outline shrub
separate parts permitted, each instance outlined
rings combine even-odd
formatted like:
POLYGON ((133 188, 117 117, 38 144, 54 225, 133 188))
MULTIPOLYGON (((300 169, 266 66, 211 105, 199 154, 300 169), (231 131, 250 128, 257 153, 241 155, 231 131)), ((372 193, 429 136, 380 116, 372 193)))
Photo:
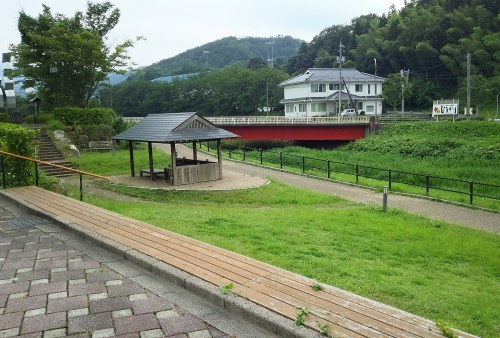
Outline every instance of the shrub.
POLYGON ((33 114, 27 115, 24 119, 25 122, 28 123, 36 123, 45 124, 54 119, 54 114, 50 113, 42 113, 44 114, 37 115, 36 120, 35 122, 35 115, 33 114))
POLYGON ((0 113, 0 123, 3 123, 8 122, 9 117, 8 114, 9 113, 2 113, 4 112, 0 113))
POLYGON ((125 121, 122 116, 118 116, 114 119, 113 124, 113 134, 116 135, 130 128, 134 123, 125 121))
POLYGON ((59 120, 61 120, 64 124, 69 126, 74 125, 99 125, 103 124, 112 125, 117 116, 114 110, 107 108, 90 108, 68 107, 64 107, 62 108, 56 108, 54 111, 54 117, 59 120))
POLYGON ((64 128, 65 134, 79 149, 84 149, 88 147, 88 141, 101 141, 110 140, 113 135, 113 128, 109 125, 104 124, 102 125, 78 125, 68 126, 64 128))
MULTIPOLYGON (((0 123, 0 149, 7 152, 27 157, 33 157, 34 149, 33 145, 37 135, 35 130, 25 128, 17 125, 6 123, 0 123)), ((30 184, 33 176, 31 172, 32 168, 31 163, 25 160, 15 158, 11 157, 7 157, 5 162, 6 166, 6 174, 9 179, 7 180, 9 185, 23 185, 30 184)))
POLYGON ((62 130, 64 129, 64 125, 61 121, 57 120, 52 120, 48 121, 46 125, 47 125, 47 129, 52 131, 57 130, 62 130))

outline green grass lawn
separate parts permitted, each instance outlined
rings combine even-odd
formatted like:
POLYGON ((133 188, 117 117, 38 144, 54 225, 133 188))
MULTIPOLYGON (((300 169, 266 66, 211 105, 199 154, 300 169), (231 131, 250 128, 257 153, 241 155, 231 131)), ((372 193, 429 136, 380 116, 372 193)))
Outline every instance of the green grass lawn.
MULTIPOLYGON (((77 168, 88 172, 105 176, 117 175, 130 173, 130 161, 129 150, 119 149, 113 153, 107 152, 90 152, 82 153, 80 157, 73 157, 71 160, 77 168)), ((136 174, 140 169, 149 168, 149 158, 146 144, 140 144, 136 150, 134 150, 134 161, 136 174)), ((162 168, 167 167, 170 163, 170 156, 164 153, 163 151, 153 148, 153 155, 154 163, 157 167, 162 168)))
POLYGON ((331 196, 291 187, 274 181, 270 185, 251 190, 215 192, 141 190, 102 183, 103 187, 124 194, 139 197, 144 201, 135 203, 118 201, 86 195, 87 202, 119 213, 287 269, 312 278, 397 307, 433 320, 443 320, 462 330, 486 337, 500 337, 500 243, 498 235, 465 228, 393 210, 385 213, 380 209, 350 202, 331 196))
MULTIPOLYGON (((437 199, 469 204, 471 187, 474 194, 473 205, 500 211, 500 177, 497 170, 500 165, 500 124, 492 121, 449 121, 441 122, 400 123, 384 126, 378 133, 334 149, 315 149, 293 146, 282 148, 266 149, 273 146, 273 142, 253 143, 254 150, 247 149, 244 156, 241 147, 246 141, 236 140, 226 140, 223 144, 226 156, 239 160, 260 164, 262 154, 262 163, 267 166, 280 167, 283 163, 283 169, 321 177, 328 177, 328 165, 326 161, 331 160, 330 173, 332 179, 356 184, 356 164, 359 165, 359 184, 366 185, 380 189, 389 184, 388 169, 391 169, 392 191, 421 195, 426 195, 426 184, 430 186, 429 197, 437 199), (256 148, 265 148, 262 152, 256 148), (429 182, 425 180, 429 174, 429 182)), ((210 149, 214 149, 214 143, 210 149)))

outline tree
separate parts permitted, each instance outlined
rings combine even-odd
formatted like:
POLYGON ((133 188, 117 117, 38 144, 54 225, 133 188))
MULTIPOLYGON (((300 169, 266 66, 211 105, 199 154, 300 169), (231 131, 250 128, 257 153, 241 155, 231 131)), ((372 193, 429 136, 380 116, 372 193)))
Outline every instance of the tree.
POLYGON ((397 73, 393 73, 388 76, 384 83, 383 88, 382 96, 387 102, 392 107, 395 112, 397 107, 401 102, 403 97, 407 98, 412 94, 411 85, 408 84, 404 85, 404 92, 402 91, 403 85, 405 81, 401 75, 397 73))
POLYGON ((51 9, 43 4, 43 12, 36 18, 30 16, 23 11, 19 13, 18 27, 21 34, 21 43, 10 47, 16 60, 17 75, 27 78, 25 86, 36 86, 43 102, 52 106, 87 106, 96 89, 109 73, 122 71, 122 68, 128 65, 127 47, 133 47, 133 41, 128 40, 113 47, 107 45, 106 35, 115 27, 119 20, 120 13, 110 2, 98 3, 88 2, 86 14, 78 12, 72 17, 66 17, 61 14, 52 14, 51 9))
MULTIPOLYGON (((479 114, 480 106, 489 100, 491 96, 491 91, 490 86, 487 80, 484 76, 480 75, 472 75, 471 78, 471 105, 476 108, 476 113, 479 114)), ((464 79, 459 90, 460 97, 465 98, 467 94, 467 90, 466 79, 464 79)), ((464 98, 462 102, 467 102, 464 98)))
POLYGON ((267 63, 265 62, 263 58, 259 57, 255 57, 255 58, 250 59, 247 66, 250 69, 256 70, 265 67, 267 67, 267 63))

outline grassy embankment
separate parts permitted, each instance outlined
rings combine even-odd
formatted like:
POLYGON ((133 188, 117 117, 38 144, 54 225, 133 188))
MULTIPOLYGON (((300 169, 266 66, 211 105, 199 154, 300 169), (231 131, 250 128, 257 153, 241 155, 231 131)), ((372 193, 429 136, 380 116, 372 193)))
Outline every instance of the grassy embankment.
MULTIPOLYGON (((290 147, 263 152, 264 165, 279 167, 279 152, 283 152, 284 168, 294 171, 302 172, 302 156, 306 157, 306 173, 327 178, 327 164, 324 160, 329 160, 353 164, 347 165, 332 163, 332 179, 355 183, 355 163, 360 164, 360 174, 381 179, 359 177, 359 184, 380 188, 388 185, 388 174, 387 169, 462 180, 468 182, 453 182, 430 177, 430 196, 437 199, 449 200, 467 204, 469 200, 469 181, 500 185, 500 176, 497 171, 500 166, 500 123, 484 121, 459 121, 455 122, 425 123, 403 123, 386 127, 378 134, 334 150, 311 149, 300 147, 290 147), (465 192, 463 194, 433 189, 432 186, 465 192), (363 168, 365 167, 375 167, 381 170, 363 168), (313 158, 323 160, 316 162, 313 158)), ((392 172, 392 180, 419 185, 415 186, 393 182, 392 190, 407 193, 425 195, 425 176, 414 176, 392 172)), ((474 184, 474 193, 500 198, 500 188, 484 186, 474 184)), ((474 196, 474 205, 499 210, 500 206, 499 200, 484 198, 474 196)), ((246 153, 248 162, 260 163, 260 154, 256 151, 246 153)), ((242 159, 242 151, 232 151, 232 158, 242 159)), ((231 141, 225 144, 231 146, 231 141)))
MULTIPOLYGON (((500 297, 498 291, 500 287, 500 243, 497 235, 469 229, 410 215, 394 210, 384 213, 380 209, 353 203, 334 197, 287 186, 274 181, 271 185, 249 190, 220 192, 164 191, 145 190, 102 184, 104 188, 123 194, 139 197, 144 201, 131 203, 86 195, 86 201, 99 206, 269 263, 394 306, 431 319, 449 321, 456 328, 487 337, 494 337, 500 335, 500 297)), ((119 151, 116 155, 95 153, 82 155, 78 162, 78 168, 107 175, 129 172, 128 151, 119 151)), ((147 151, 136 152, 136 157, 147 161, 147 151)))

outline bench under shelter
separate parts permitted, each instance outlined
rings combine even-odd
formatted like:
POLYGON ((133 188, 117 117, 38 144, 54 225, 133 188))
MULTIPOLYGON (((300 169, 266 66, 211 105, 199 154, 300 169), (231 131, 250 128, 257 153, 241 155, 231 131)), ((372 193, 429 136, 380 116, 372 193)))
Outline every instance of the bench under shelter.
POLYGON ((228 138, 238 138, 238 135, 218 127, 194 112, 150 114, 127 130, 111 138, 116 141, 129 141, 131 176, 135 178, 134 153, 133 142, 147 142, 149 157, 149 168, 140 170, 140 175, 150 176, 151 181, 164 176, 166 182, 172 185, 179 185, 218 180, 222 179, 222 165, 221 140, 228 138), (159 143, 170 144, 172 159, 170 166, 165 168, 154 168, 152 143, 159 143), (198 159, 197 144, 209 141, 217 141, 217 162, 198 159), (177 157, 176 147, 177 143, 192 143, 193 159, 181 158, 177 157))

